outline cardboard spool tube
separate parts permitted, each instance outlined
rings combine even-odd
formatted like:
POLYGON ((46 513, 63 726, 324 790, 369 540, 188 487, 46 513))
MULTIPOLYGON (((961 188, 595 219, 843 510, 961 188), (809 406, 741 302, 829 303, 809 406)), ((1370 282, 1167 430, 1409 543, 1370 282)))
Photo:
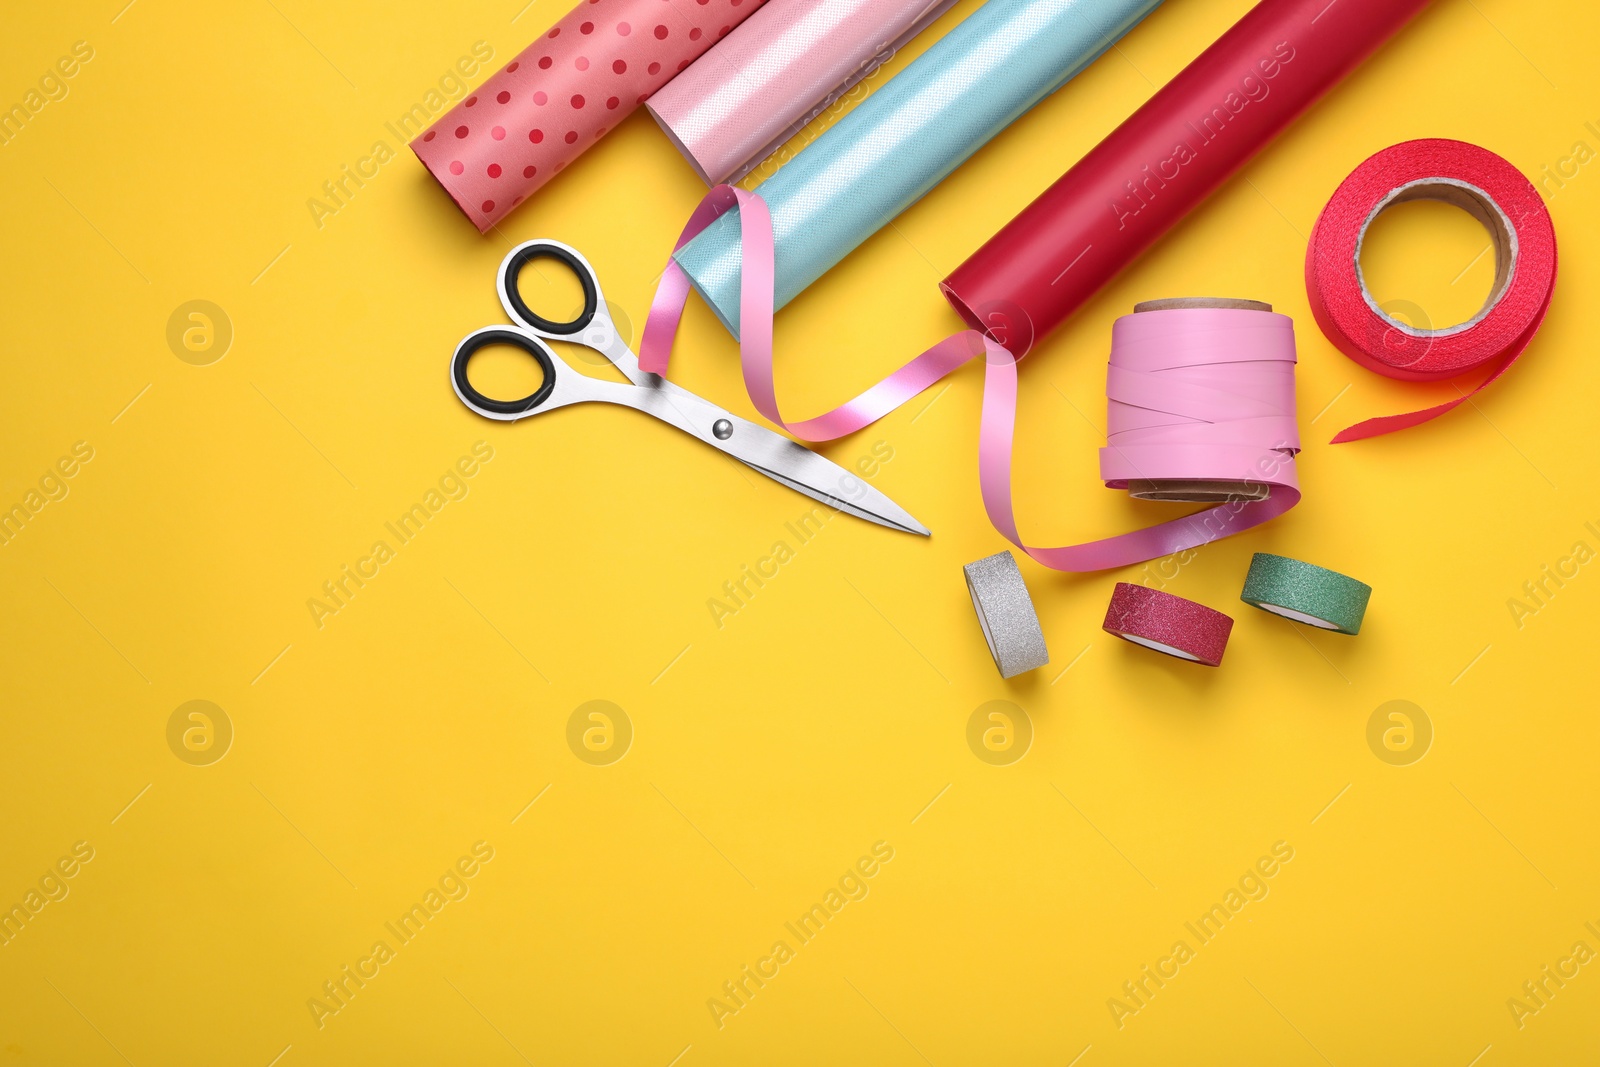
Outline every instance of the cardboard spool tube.
POLYGON ((1466 182, 1446 177, 1434 177, 1408 183, 1394 190, 1374 207, 1360 229, 1355 248, 1355 270, 1362 297, 1375 314, 1402 333, 1419 338, 1441 338, 1466 331, 1485 319, 1506 295, 1518 261, 1519 243, 1511 220, 1486 192, 1466 182), (1494 282, 1484 304, 1476 314, 1465 322, 1439 329, 1419 328, 1392 317, 1378 305, 1367 284, 1361 262, 1365 241, 1373 224, 1391 206, 1418 200, 1431 200, 1445 203, 1463 210, 1479 222, 1490 235, 1496 263, 1494 282))
MULTIPOLYGON (((1156 479, 1152 480, 1129 480, 1128 495, 1134 499, 1165 502, 1224 503, 1232 500, 1257 501, 1266 499, 1270 492, 1270 487, 1262 483, 1242 481, 1156 479)), ((1185 297, 1144 301, 1135 305, 1134 313, 1184 309, 1235 309, 1270 313, 1274 310, 1270 303, 1243 299, 1212 297, 1185 297)))

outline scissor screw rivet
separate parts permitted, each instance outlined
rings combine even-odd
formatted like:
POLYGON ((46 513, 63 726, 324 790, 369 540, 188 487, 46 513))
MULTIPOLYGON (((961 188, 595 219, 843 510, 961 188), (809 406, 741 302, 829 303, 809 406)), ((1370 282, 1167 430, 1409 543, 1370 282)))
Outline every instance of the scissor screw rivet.
POLYGON ((715 437, 720 440, 727 440, 733 435, 733 426, 730 420, 724 419, 719 419, 714 424, 712 429, 715 437))

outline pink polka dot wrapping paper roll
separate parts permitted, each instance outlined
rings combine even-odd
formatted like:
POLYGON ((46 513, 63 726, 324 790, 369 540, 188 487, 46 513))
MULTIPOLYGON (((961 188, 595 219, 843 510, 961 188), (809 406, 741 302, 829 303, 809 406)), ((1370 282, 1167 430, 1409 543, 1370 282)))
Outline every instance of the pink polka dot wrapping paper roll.
POLYGON ((410 144, 413 151, 482 233, 491 228, 766 1, 762 0, 585 0, 410 144))

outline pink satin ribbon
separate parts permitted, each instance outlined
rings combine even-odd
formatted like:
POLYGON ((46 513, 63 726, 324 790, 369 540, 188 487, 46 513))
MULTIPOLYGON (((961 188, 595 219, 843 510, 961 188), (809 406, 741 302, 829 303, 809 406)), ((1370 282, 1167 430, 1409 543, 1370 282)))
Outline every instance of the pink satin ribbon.
MULTIPOLYGON (((1237 365, 1274 359, 1265 348, 1251 347, 1248 330, 1219 330, 1213 346, 1200 345, 1192 362, 1165 367, 1157 350, 1163 321, 1171 335, 1172 315, 1195 316, 1195 311, 1151 312, 1119 319, 1114 339, 1129 342, 1123 350, 1114 346, 1110 389, 1113 432, 1102 455, 1102 472, 1111 488, 1124 488, 1130 479, 1192 478, 1246 481, 1270 486, 1270 496, 1260 501, 1237 500, 1144 529, 1083 544, 1057 547, 1028 546, 1017 530, 1012 504, 1011 473, 1017 398, 1016 356, 990 337, 971 329, 941 341, 856 397, 822 415, 790 423, 779 412, 773 377, 774 248, 770 215, 759 194, 719 184, 698 205, 673 248, 675 252, 728 209, 738 205, 741 229, 740 362, 747 392, 759 413, 803 441, 831 441, 870 425, 978 355, 985 355, 985 381, 979 443, 980 487, 986 511, 996 529, 1037 562, 1058 571, 1083 572, 1115 568, 1194 548, 1271 520, 1292 508, 1300 499, 1293 463, 1299 442, 1294 432, 1291 334, 1288 352, 1289 389, 1286 409, 1281 398, 1228 391, 1241 383, 1237 365), (1118 421, 1117 403, 1146 414, 1118 421), (1129 363, 1119 367, 1117 354, 1126 351, 1129 363)), ((639 363, 644 370, 665 376, 675 335, 691 288, 687 275, 669 258, 643 333, 639 363)), ((1223 313, 1262 316, 1259 312, 1223 313)))

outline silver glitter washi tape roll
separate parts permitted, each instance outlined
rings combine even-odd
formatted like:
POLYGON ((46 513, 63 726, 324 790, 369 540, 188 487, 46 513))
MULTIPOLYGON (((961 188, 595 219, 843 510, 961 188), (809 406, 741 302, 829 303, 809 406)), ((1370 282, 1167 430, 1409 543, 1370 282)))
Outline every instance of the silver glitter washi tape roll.
POLYGON ((1007 679, 1049 663, 1049 658, 1039 621, 1018 565, 1010 551, 1003 552, 965 565, 964 573, 983 634, 1000 674, 1007 679))

